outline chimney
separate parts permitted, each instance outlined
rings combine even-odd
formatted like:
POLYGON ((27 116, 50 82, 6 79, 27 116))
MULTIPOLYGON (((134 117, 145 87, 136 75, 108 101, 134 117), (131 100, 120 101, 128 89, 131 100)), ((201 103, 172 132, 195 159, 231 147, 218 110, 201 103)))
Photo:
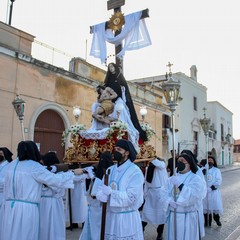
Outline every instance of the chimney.
POLYGON ((195 65, 192 65, 190 69, 190 76, 193 80, 197 81, 197 69, 195 65))

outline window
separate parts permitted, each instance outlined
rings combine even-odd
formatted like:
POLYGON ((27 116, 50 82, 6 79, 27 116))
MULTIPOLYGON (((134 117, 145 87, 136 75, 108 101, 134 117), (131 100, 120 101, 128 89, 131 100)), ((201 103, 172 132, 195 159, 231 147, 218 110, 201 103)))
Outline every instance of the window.
POLYGON ((197 97, 194 97, 193 100, 193 106, 195 111, 197 111, 197 97))
POLYGON ((224 127, 222 123, 221 126, 221 141, 222 141, 226 140, 224 138, 224 127))
POLYGON ((170 128, 171 127, 171 123, 170 118, 168 115, 164 114, 162 115, 163 117, 162 124, 162 128, 170 128))
POLYGON ((198 154, 198 132, 194 131, 193 134, 193 141, 194 143, 193 152, 196 157, 198 154))

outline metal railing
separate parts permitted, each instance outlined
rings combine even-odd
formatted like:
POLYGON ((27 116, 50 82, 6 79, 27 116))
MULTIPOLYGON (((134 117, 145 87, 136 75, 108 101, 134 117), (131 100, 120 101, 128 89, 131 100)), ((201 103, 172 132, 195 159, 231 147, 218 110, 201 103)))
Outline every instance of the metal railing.
POLYGON ((60 67, 68 71, 69 69, 69 63, 72 58, 74 58, 74 56, 49 45, 39 41, 35 39, 32 46, 32 56, 37 59, 50 64, 56 66, 60 67))

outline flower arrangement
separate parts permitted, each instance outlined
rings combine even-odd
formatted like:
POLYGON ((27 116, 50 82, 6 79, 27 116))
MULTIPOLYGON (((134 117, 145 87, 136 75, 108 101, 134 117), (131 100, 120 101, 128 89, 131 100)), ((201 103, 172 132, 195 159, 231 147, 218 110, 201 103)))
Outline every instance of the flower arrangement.
POLYGON ((113 134, 117 132, 117 139, 121 139, 125 134, 126 130, 127 132, 128 127, 127 123, 123 122, 119 120, 115 122, 112 122, 110 125, 110 126, 107 137, 108 137, 108 138, 113 136, 113 134))
MULTIPOLYGON (((150 140, 153 135, 156 135, 156 133, 148 123, 144 122, 141 123, 141 128, 145 131, 147 135, 147 139, 150 140)), ((159 139, 157 136, 156 137, 159 139)))
POLYGON ((71 138, 76 136, 77 133, 81 130, 86 130, 86 129, 85 125, 76 123, 77 124, 71 125, 72 126, 68 129, 65 129, 65 130, 62 135, 62 141, 63 141, 62 145, 64 145, 65 144, 67 139, 70 133, 71 138))

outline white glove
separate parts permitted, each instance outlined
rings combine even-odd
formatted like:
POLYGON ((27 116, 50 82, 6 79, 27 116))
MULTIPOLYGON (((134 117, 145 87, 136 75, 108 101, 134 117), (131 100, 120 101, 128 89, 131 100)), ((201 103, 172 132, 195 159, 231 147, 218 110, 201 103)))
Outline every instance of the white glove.
POLYGON ((171 200, 169 204, 171 207, 175 209, 176 207, 177 209, 177 203, 173 200, 171 200))
POLYGON ((179 177, 175 176, 173 176, 169 178, 170 183, 174 185, 175 186, 179 187, 181 184, 182 183, 179 177))
POLYGON ((83 169, 87 172, 90 179, 94 178, 95 175, 93 171, 94 168, 91 166, 89 167, 87 167, 83 169))
POLYGON ((112 192, 112 188, 110 186, 102 185, 102 191, 105 195, 109 196, 112 192))
POLYGON ((213 191, 212 190, 209 186, 207 189, 208 194, 209 193, 213 191))
POLYGON ((76 175, 80 175, 83 174, 83 169, 79 168, 75 169, 71 171, 76 175))
POLYGON ((108 196, 102 193, 102 191, 99 191, 96 196, 97 199, 102 202, 106 203, 108 200, 108 196))
POLYGON ((56 173, 57 171, 57 167, 53 165, 51 165, 51 169, 52 167, 51 171, 52 173, 56 173))

